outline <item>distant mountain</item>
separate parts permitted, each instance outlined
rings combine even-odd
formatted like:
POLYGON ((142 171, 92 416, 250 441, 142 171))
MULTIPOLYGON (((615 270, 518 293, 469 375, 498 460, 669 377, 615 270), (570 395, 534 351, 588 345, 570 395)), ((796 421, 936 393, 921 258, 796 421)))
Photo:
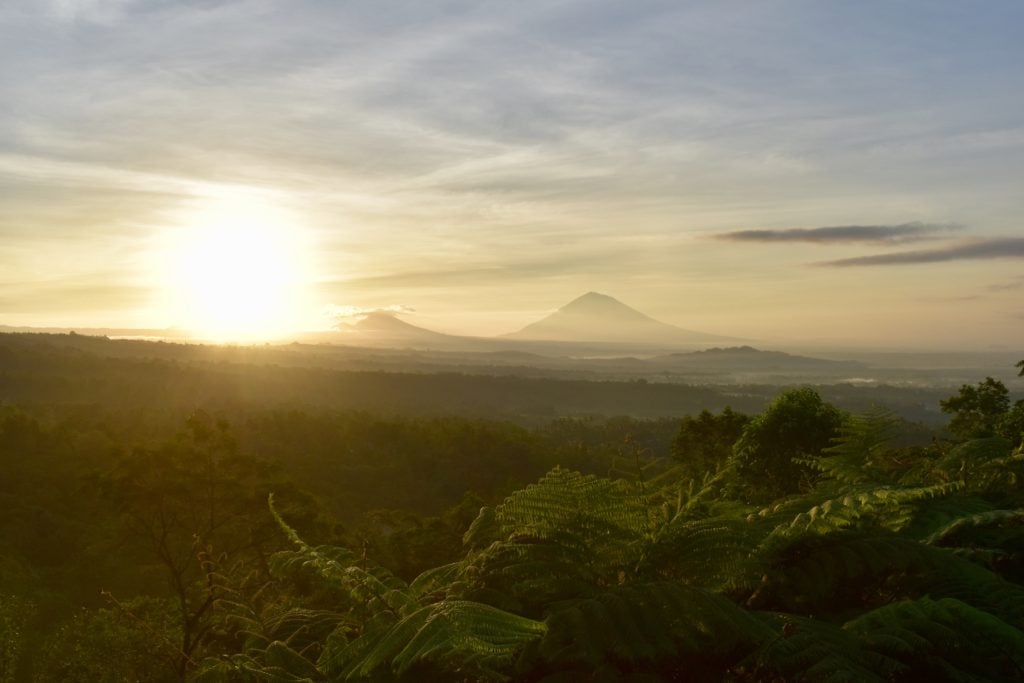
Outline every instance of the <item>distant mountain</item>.
POLYGON ((699 343, 735 340, 732 338, 680 328, 654 319, 624 304, 612 297, 595 292, 589 292, 567 304, 550 315, 517 331, 503 336, 508 339, 577 342, 605 342, 654 346, 692 345, 699 343))
POLYGON ((840 361, 793 355, 782 352, 761 350, 748 346, 721 348, 716 347, 700 351, 685 353, 675 353, 650 359, 651 363, 661 366, 686 367, 698 368, 707 370, 754 371, 851 371, 863 368, 863 364, 852 361, 840 361))
POLYGON ((441 333, 417 326, 401 320, 394 313, 374 312, 366 315, 355 323, 339 325, 336 331, 329 333, 305 334, 304 339, 349 344, 355 345, 384 346, 399 348, 435 348, 440 349, 455 348, 462 349, 478 345, 475 339, 441 333))
POLYGON ((76 334, 85 336, 128 337, 163 339, 183 339, 187 336, 185 332, 171 328, 157 329, 143 328, 94 328, 72 327, 41 327, 0 325, 0 333, 58 334, 76 334))
POLYGON ((377 312, 368 314, 361 320, 350 326, 352 332, 362 336, 375 336, 385 338, 425 338, 434 339, 448 337, 448 335, 417 326, 402 320, 393 314, 377 312))

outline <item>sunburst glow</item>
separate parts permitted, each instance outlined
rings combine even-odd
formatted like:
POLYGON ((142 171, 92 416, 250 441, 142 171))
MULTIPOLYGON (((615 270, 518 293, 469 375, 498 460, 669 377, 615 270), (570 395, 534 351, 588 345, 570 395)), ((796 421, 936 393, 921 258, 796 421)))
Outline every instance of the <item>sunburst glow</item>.
POLYGON ((189 214, 170 237, 165 268, 176 321, 194 334, 212 341, 255 341, 277 339, 299 328, 309 304, 305 285, 309 277, 305 246, 300 231, 286 211, 265 201, 224 200, 211 203, 189 214))

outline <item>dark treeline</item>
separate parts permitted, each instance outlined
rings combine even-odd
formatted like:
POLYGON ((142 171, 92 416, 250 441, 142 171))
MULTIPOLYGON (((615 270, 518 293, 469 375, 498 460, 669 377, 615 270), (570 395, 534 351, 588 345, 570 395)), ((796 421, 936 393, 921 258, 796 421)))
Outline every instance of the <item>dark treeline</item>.
MULTIPOLYGON (((780 389, 770 385, 721 386, 635 381, 610 381, 559 379, 533 376, 365 371, 336 368, 329 352, 306 346, 304 353, 289 353, 289 347, 218 347, 107 339, 80 335, 0 334, 0 390, 5 399, 23 405, 96 404, 127 411, 146 404, 183 420, 197 405, 208 409, 232 411, 260 407, 293 407, 305 409, 362 410, 400 415, 461 415, 506 419, 534 426, 560 416, 623 415, 649 418, 670 417, 729 407, 746 412, 759 412, 780 389)), ((946 389, 837 384, 819 387, 823 397, 850 411, 863 411, 874 405, 885 405, 909 420, 936 425, 943 421, 936 403, 950 391, 946 389)))

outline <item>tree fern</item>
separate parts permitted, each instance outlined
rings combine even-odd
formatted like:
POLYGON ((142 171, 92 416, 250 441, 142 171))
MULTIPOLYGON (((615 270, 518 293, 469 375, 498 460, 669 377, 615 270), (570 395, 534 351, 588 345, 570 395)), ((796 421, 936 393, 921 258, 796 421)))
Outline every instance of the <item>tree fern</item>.
POLYGON ((855 635, 828 621, 780 613, 765 613, 760 615, 775 631, 773 637, 765 640, 760 647, 737 667, 739 674, 747 681, 778 680, 840 683, 845 682, 881 683, 890 680, 906 668, 896 660, 866 648, 855 635))
POLYGON ((809 459, 803 462, 819 470, 826 477, 848 485, 858 485, 892 483, 887 471, 891 466, 885 457, 889 450, 889 445, 897 433, 897 421, 892 411, 877 408, 867 413, 850 416, 839 429, 839 436, 834 445, 825 449, 821 458, 809 459))
POLYGON ((789 546, 767 569, 760 586, 753 591, 747 601, 750 606, 802 614, 829 614, 876 607, 898 599, 931 596, 956 598, 997 616, 1015 626, 1024 625, 1024 587, 1004 580, 985 568, 945 550, 902 538, 894 534, 866 536, 839 532, 826 537, 807 537, 789 546))
POLYGON ((523 666, 534 670, 534 675, 557 671, 574 671, 577 675, 619 677, 628 672, 685 672, 689 679, 707 678, 713 680, 772 636, 772 631, 766 624, 723 597, 704 590, 669 582, 655 582, 612 589, 594 597, 555 606, 547 620, 547 634, 524 655, 523 666))
POLYGON ((913 505, 923 501, 944 497, 957 492, 964 487, 959 481, 946 484, 909 488, 884 486, 872 488, 853 489, 843 494, 816 504, 805 512, 798 513, 788 524, 780 524, 771 533, 776 536, 793 537, 807 532, 824 533, 865 524, 895 530, 903 528, 913 517, 913 505))
POLYGON ((466 533, 465 542, 473 549, 463 561, 459 581, 463 591, 462 596, 538 616, 538 609, 548 601, 586 595, 588 590, 618 582, 620 575, 633 571, 641 557, 645 540, 653 533, 646 499, 624 482, 604 479, 556 468, 535 484, 513 494, 495 508, 484 508, 466 533))
MULTIPOLYGON (((347 624, 338 625, 328 638, 315 670, 322 675, 359 679, 393 675, 399 677, 421 670, 446 671, 480 679, 501 679, 499 670, 508 667, 525 644, 545 632, 543 623, 515 615, 485 604, 446 598, 453 589, 451 583, 464 568, 449 567, 445 570, 428 572, 408 586, 382 568, 344 548, 308 546, 275 512, 276 519, 299 550, 275 555, 272 559, 272 570, 275 575, 312 571, 324 580, 344 589, 350 600, 350 609, 362 619, 362 627, 356 630, 347 624)), ((304 658, 282 641, 274 641, 259 657, 269 669, 280 669, 315 680, 310 669, 302 673, 304 658)), ((316 613, 299 614, 291 613, 284 620, 314 617, 316 613)))
MULTIPOLYGON (((958 546, 966 542, 977 543, 979 531, 990 529, 1016 529, 1024 525, 1024 508, 1013 510, 991 510, 959 518, 932 534, 927 540, 928 544, 943 546, 958 546)), ((1019 536, 1019 531, 1014 533, 1019 536)))
POLYGON ((328 679, 313 664, 283 643, 273 642, 266 648, 250 653, 241 653, 216 659, 210 658, 204 661, 201 668, 189 679, 198 683, 254 683, 259 682, 282 683, 319 683, 328 679))
POLYGON ((646 547, 637 568, 637 575, 681 581, 691 585, 724 590, 732 588, 748 571, 747 562, 753 536, 750 532, 749 525, 742 520, 722 517, 693 520, 678 519, 664 526, 646 547))
POLYGON ((508 670, 527 644, 542 637, 547 629, 544 623, 517 616, 486 605, 465 601, 447 600, 420 608, 383 633, 372 635, 372 642, 363 647, 348 648, 346 652, 326 651, 324 657, 331 660, 331 668, 342 677, 352 680, 370 679, 383 676, 416 680, 427 672, 444 673, 449 679, 504 680, 508 676, 502 672, 508 670))
POLYGON ((641 533, 647 530, 648 520, 643 500, 623 482, 586 475, 556 467, 537 483, 511 495, 495 509, 495 517, 503 533, 521 533, 540 536, 574 526, 584 532, 593 528, 600 535, 611 529, 620 529, 627 532, 641 533))
POLYGON ((346 592, 350 599, 349 607, 366 616, 372 616, 381 612, 387 612, 395 618, 399 618, 418 605, 408 590, 408 585, 385 568, 349 549, 333 546, 312 547, 305 543, 287 524, 274 509, 272 496, 268 502, 275 519, 298 549, 276 553, 270 560, 271 573, 278 577, 301 571, 321 577, 334 587, 346 592))
POLYGON ((900 662, 907 671, 913 671, 915 680, 984 681, 1021 680, 1024 676, 1024 632, 992 615, 956 599, 933 600, 927 597, 916 600, 902 601, 881 607, 847 623, 843 629, 857 636, 866 647, 900 662))
POLYGON ((563 533, 540 539, 519 536, 508 542, 496 542, 484 550, 470 554, 462 562, 461 571, 449 589, 449 594, 483 602, 528 615, 540 616, 545 605, 552 601, 587 595, 598 585, 616 580, 621 569, 609 567, 605 559, 580 542, 575 534, 563 533))
POLYGON ((991 470, 986 466, 994 461, 1001 460, 1011 454, 1012 444, 1008 441, 1000 437, 989 437, 969 440, 950 450, 940 461, 940 465, 953 477, 967 481, 973 484, 976 477, 984 481, 986 472, 991 470))

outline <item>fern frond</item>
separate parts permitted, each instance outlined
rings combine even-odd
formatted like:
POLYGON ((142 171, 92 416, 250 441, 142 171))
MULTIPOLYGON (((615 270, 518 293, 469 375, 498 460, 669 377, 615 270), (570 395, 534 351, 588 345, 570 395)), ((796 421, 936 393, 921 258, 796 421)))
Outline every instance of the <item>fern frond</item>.
POLYGON ((508 542, 497 542, 482 551, 470 555, 464 560, 461 573, 450 589, 453 596, 467 598, 519 613, 539 616, 548 602, 589 595, 601 582, 612 581, 618 573, 606 564, 613 558, 598 556, 572 533, 564 532, 542 539, 520 536, 508 542))
POLYGON ((934 600, 926 597, 911 601, 902 601, 881 607, 845 624, 844 629, 860 638, 866 647, 901 662, 921 680, 988 680, 995 681, 1020 680, 1024 675, 1024 632, 988 613, 958 600, 949 598, 934 600))
POLYGON ((976 467, 970 482, 973 488, 989 495, 1019 495, 1020 490, 1024 484, 1024 446, 1007 455, 991 459, 976 467))
POLYGON ((280 641, 275 641, 268 646, 264 654, 264 659, 268 667, 285 672, 294 678, 285 680, 308 681, 313 682, 326 681, 326 677, 318 670, 314 664, 286 644, 280 641))
POLYGON ((410 609, 418 606, 408 591, 408 585, 388 570, 358 555, 349 549, 332 546, 312 547, 304 544, 299 551, 286 551, 275 553, 270 559, 270 567, 272 575, 280 578, 299 573, 318 577, 332 587, 348 594, 350 602, 348 606, 370 614, 387 610, 397 617, 403 615, 410 609))
POLYGON ((953 546, 962 545, 966 539, 958 538, 966 534, 973 536, 973 540, 976 544, 978 531, 982 529, 1016 527, 1024 526, 1024 509, 1014 510, 992 510, 959 518, 928 537, 927 544, 942 546, 953 546))
POLYGON ((497 513, 493 507, 482 507, 468 529, 463 536, 463 544, 470 549, 479 549, 487 546, 496 541, 500 540, 503 531, 502 525, 498 520, 497 513))
POLYGON ((918 560, 924 546, 892 536, 862 537, 842 532, 828 536, 808 536, 776 549, 776 554, 771 556, 761 583, 746 602, 750 607, 800 614, 817 614, 863 606, 865 587, 874 588, 882 584, 891 573, 904 571, 918 560))
POLYGON ((853 609, 871 608, 899 598, 929 596, 955 598, 995 615, 1015 626, 1024 625, 1024 588, 1002 579, 983 567, 946 550, 892 535, 862 537, 843 532, 824 537, 808 537, 792 544, 768 568, 760 585, 746 602, 752 607, 802 614, 834 614, 853 609))
POLYGON ((915 506, 912 517, 900 531, 906 537, 923 540, 960 518, 986 512, 991 510, 995 507, 991 501, 976 495, 965 495, 965 491, 959 495, 935 499, 915 506))
POLYGON ((286 576, 295 572, 311 573, 347 592, 353 602, 350 606, 370 615, 386 610, 398 618, 418 606, 415 599, 408 591, 408 585, 385 568, 348 549, 334 546, 309 547, 280 516, 274 507, 272 494, 267 500, 274 518, 290 540, 298 546, 298 550, 275 553, 270 560, 271 573, 276 577, 286 576))
POLYGON ((745 561, 748 556, 752 538, 748 524, 738 519, 713 518, 700 520, 678 519, 665 526, 646 548, 635 573, 642 575, 678 581, 690 585, 713 589, 727 589, 732 587, 737 579, 746 572, 745 561))
POLYGON ((720 595, 700 589, 669 582, 657 582, 614 589, 588 599, 570 602, 554 609, 546 622, 548 631, 535 650, 523 656, 535 670, 553 669, 603 673, 608 679, 627 672, 655 671, 663 668, 686 672, 699 679, 699 671, 723 671, 749 654, 773 634, 766 624, 720 595))
POLYGON ((904 508, 909 505, 923 501, 946 497, 963 489, 962 482, 952 482, 928 486, 911 488, 881 487, 848 493, 840 498, 831 499, 797 516, 791 523, 788 530, 782 529, 783 532, 794 531, 807 531, 822 533, 850 527, 867 518, 874 525, 898 531, 910 520, 912 511, 904 508))
POLYGON ((503 680, 508 677, 501 671, 508 670, 527 644, 542 637, 547 629, 545 624, 477 603, 453 600, 426 606, 414 612, 395 625, 373 643, 358 660, 351 662, 345 673, 348 678, 370 678, 383 674, 399 677, 418 670, 444 673, 453 678, 471 678, 475 680, 503 680))
POLYGON ((826 449, 820 458, 803 461, 823 473, 826 477, 848 485, 860 485, 890 483, 884 468, 884 456, 897 432, 897 420, 893 411, 877 408, 868 413, 849 417, 840 428, 838 439, 834 445, 826 449))
POLYGON ((430 602, 445 598, 453 582, 457 581, 463 570, 463 562, 454 562, 424 571, 409 584, 409 594, 422 602, 430 602))
POLYGON ((553 532, 575 527, 585 529, 595 526, 602 530, 614 528, 639 534, 647 530, 648 520, 646 508, 641 497, 630 490, 624 482, 604 479, 556 467, 538 482, 512 494, 495 509, 495 517, 506 533, 522 532, 541 537, 553 532))
POLYGON ((1013 476, 1014 483, 1020 481, 1019 476, 1024 473, 1024 458, 1021 462, 1013 463, 1012 443, 1000 437, 990 437, 969 440, 952 449, 940 460, 939 465, 950 477, 964 480, 974 488, 981 490, 994 483, 1005 482, 1007 472, 1013 476))
POLYGON ((891 680, 903 667, 895 660, 864 648, 856 636, 827 621, 778 613, 766 613, 761 616, 776 632, 775 636, 767 640, 742 663, 743 673, 749 673, 753 680, 772 680, 882 683, 891 680))
POLYGON ((294 674, 286 668, 268 664, 247 654, 236 654, 223 658, 208 658, 202 661, 198 669, 190 675, 189 680, 199 683, 223 683, 227 681, 234 683, 312 683, 325 680, 318 671, 316 678, 294 674))
POLYGON ((633 571, 640 557, 644 539, 650 536, 652 524, 645 497, 632 490, 626 482, 609 480, 556 468, 536 483, 511 495, 495 508, 483 508, 463 539, 473 550, 463 562, 463 569, 457 581, 457 595, 519 612, 537 614, 545 602, 587 595, 593 588, 618 582, 621 574, 633 571))

